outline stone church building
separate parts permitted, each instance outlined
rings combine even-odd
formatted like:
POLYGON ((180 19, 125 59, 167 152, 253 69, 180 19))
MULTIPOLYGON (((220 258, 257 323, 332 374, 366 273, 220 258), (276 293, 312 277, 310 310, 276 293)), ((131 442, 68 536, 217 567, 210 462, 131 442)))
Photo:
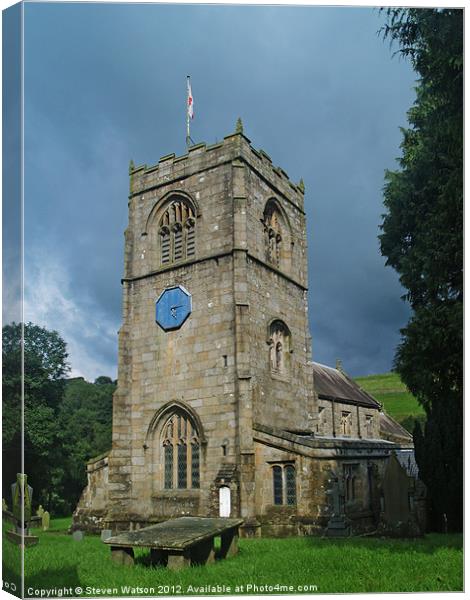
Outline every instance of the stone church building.
MULTIPOLYGON (((392 453, 413 455, 410 434, 384 413, 378 403, 342 371, 312 362, 307 299, 307 246, 303 183, 297 184, 262 151, 254 150, 238 122, 236 132, 215 145, 194 144, 184 156, 166 155, 155 166, 130 166, 129 223, 125 234, 122 321, 119 337, 118 387, 113 400, 112 451, 87 463, 88 481, 74 515, 74 528, 129 530, 180 515, 241 516, 245 535, 278 535, 323 533, 334 512, 341 514, 352 532, 376 530, 387 511, 384 478, 392 453)), ((416 480, 406 474, 400 478, 407 517, 415 520, 412 500, 416 480)))

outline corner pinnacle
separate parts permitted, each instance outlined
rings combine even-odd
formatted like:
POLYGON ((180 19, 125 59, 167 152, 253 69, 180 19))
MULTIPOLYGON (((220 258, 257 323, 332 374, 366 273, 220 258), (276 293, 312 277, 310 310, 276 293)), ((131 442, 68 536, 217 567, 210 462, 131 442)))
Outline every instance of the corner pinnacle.
POLYGON ((237 119, 235 133, 239 134, 243 134, 243 124, 241 119, 240 117, 237 119))
POLYGON ((305 191, 305 187, 304 182, 302 177, 299 182, 298 187, 303 194, 305 191))
POLYGON ((129 163, 129 175, 134 169, 134 161, 131 159, 129 163))

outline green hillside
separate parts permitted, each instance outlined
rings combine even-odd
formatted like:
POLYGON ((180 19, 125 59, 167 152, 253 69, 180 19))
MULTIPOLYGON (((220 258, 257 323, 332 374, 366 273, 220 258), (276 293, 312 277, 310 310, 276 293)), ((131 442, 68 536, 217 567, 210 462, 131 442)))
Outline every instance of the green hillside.
POLYGON ((361 387, 379 401, 384 406, 384 410, 397 421, 405 427, 408 431, 412 432, 415 419, 419 419, 423 425, 425 417, 424 409, 419 405, 416 399, 407 389, 400 379, 399 375, 395 373, 385 373, 387 374, 364 376, 366 377, 356 377, 355 380, 361 387))

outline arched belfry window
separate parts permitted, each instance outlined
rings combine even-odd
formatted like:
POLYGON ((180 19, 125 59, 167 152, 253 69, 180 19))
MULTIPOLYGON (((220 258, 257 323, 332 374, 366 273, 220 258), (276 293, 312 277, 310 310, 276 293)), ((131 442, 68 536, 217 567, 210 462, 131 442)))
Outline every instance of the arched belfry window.
POLYGON ((188 200, 179 196, 175 196, 175 198, 167 207, 160 218, 159 225, 160 249, 160 261, 161 265, 168 264, 193 257, 196 251, 195 240, 195 210, 188 200))
POLYGON ((288 229, 287 223, 278 206, 276 201, 270 200, 266 205, 263 215, 262 221, 264 228, 265 257, 268 262, 277 268, 286 267, 286 262, 290 249, 288 229))
POLYGON ((161 431, 161 443, 163 467, 163 488, 168 489, 175 489, 200 488, 200 447, 199 434, 195 425, 189 417, 182 412, 177 411, 166 420, 161 431))
POLYGON ((290 331, 284 322, 280 320, 274 320, 269 327, 269 337, 268 339, 270 368, 273 373, 281 375, 287 375, 289 368, 289 361, 291 341, 290 331))

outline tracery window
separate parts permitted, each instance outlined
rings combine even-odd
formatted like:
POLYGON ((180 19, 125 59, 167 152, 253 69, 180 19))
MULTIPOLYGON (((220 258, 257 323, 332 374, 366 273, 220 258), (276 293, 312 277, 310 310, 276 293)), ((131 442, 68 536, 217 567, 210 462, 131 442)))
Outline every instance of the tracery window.
POLYGON ((200 449, 199 436, 196 428, 189 418, 182 413, 177 412, 167 419, 162 430, 162 440, 164 475, 164 480, 163 484, 165 489, 176 489, 199 488, 200 482, 200 449))
POLYGON ((296 505, 296 486, 295 467, 292 465, 286 465, 284 469, 285 478, 286 486, 286 505, 296 505))
POLYGON ((295 466, 291 464, 285 465, 275 465, 272 467, 273 481, 273 500, 275 505, 296 505, 296 479, 295 466))
POLYGON ((274 500, 274 504, 278 505, 283 504, 283 491, 282 472, 282 468, 277 465, 273 467, 273 486, 274 500))
POLYGON ((160 247, 160 263, 163 265, 186 259, 195 256, 195 212, 192 206, 186 200, 176 199, 167 208, 160 219, 159 225, 160 247))
POLYGON ((279 210, 274 202, 270 201, 267 205, 263 217, 263 221, 265 236, 265 248, 267 261, 278 268, 281 266, 281 260, 284 240, 282 224, 282 218, 279 210))
POLYGON ((270 351, 270 361, 271 371, 277 374, 286 375, 288 371, 288 364, 290 349, 290 332, 286 325, 281 320, 276 320, 271 323, 269 331, 269 338, 268 342, 270 351))

